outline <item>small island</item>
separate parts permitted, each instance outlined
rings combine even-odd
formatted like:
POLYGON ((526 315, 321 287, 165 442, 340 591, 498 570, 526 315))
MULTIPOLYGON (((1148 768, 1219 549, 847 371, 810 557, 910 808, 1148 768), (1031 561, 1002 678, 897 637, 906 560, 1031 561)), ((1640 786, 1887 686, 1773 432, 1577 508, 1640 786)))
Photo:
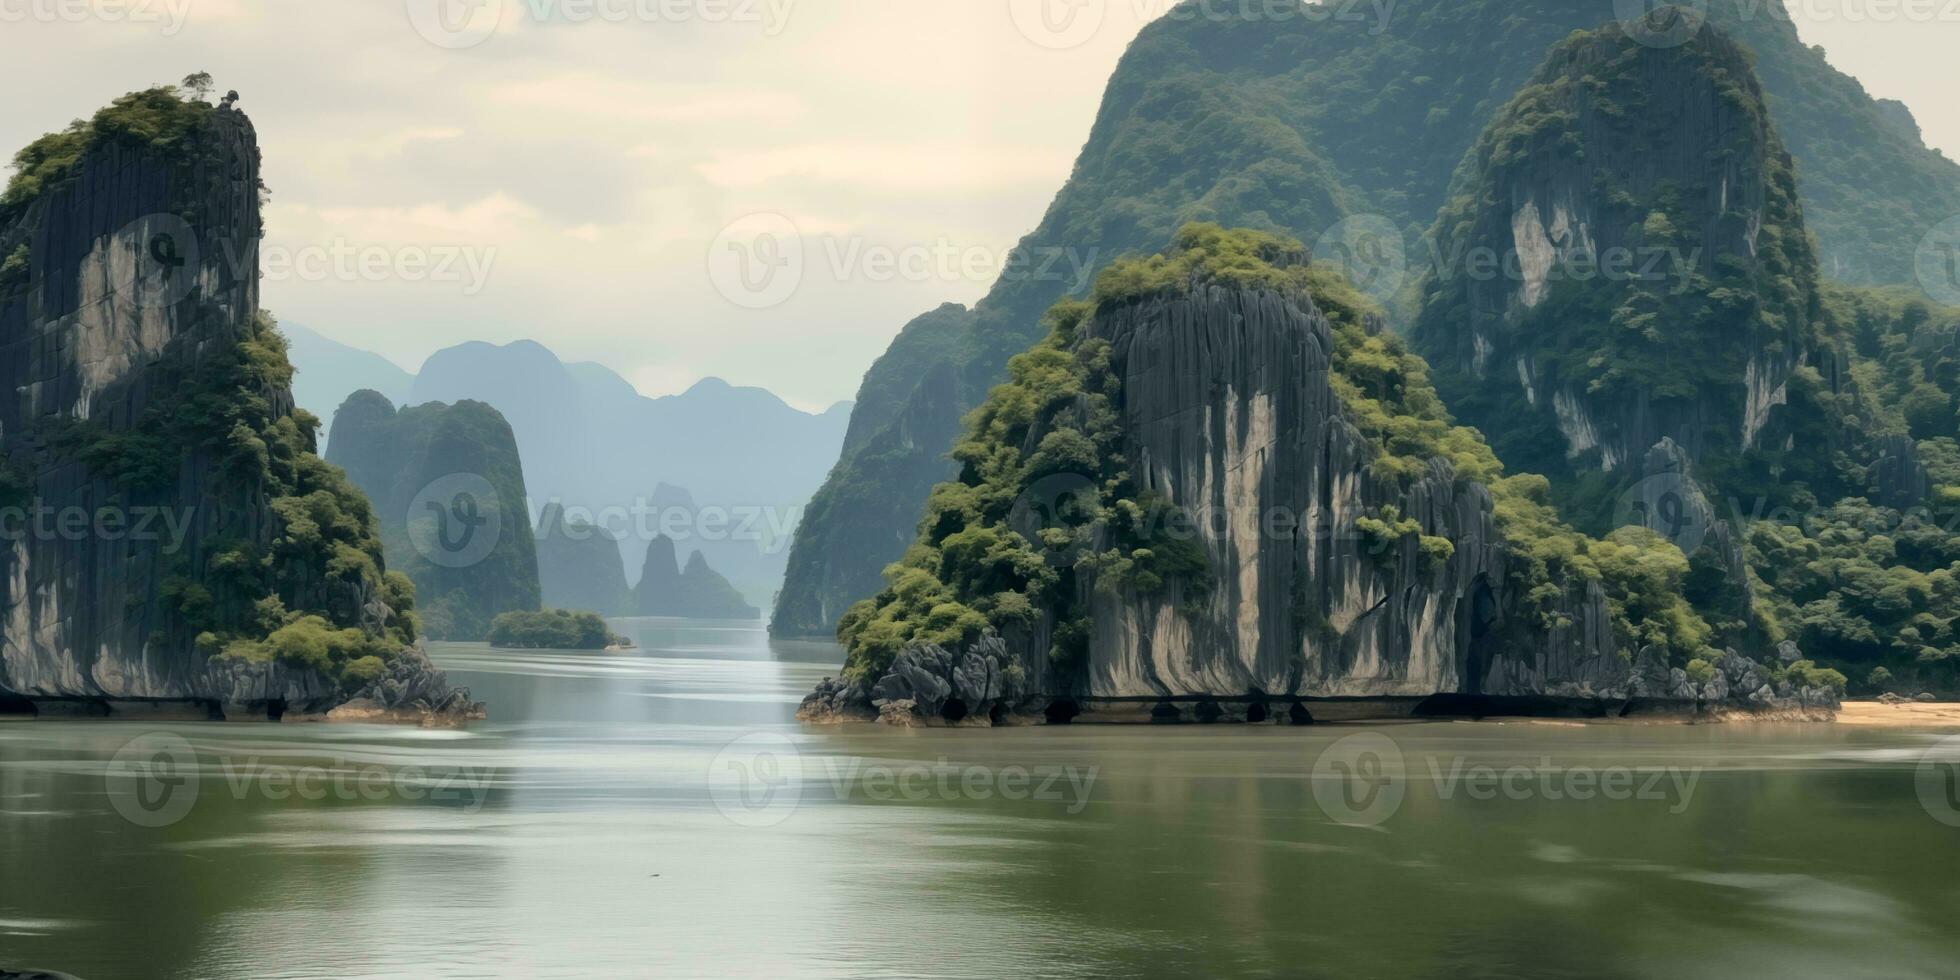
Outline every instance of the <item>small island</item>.
POLYGON ((630 646, 631 641, 611 632, 601 616, 594 612, 549 609, 541 611, 515 611, 502 613, 493 620, 489 636, 491 646, 499 648, 569 650, 598 650, 630 646))

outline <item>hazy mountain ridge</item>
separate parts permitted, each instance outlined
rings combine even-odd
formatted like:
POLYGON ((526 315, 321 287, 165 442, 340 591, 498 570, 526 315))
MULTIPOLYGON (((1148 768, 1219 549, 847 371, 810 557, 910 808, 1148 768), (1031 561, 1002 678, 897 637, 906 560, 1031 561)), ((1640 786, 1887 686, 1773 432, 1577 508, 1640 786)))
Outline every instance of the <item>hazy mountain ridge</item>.
MULTIPOLYGON (((769 391, 708 378, 677 395, 646 397, 615 371, 594 362, 563 362, 541 343, 521 340, 505 346, 476 341, 438 351, 408 381, 400 405, 473 400, 494 406, 507 419, 517 440, 534 513, 556 502, 575 518, 606 521, 618 540, 623 563, 632 575, 643 567, 648 540, 659 534, 680 538, 683 548, 698 550, 754 604, 770 602, 788 561, 789 531, 837 457, 852 410, 848 401, 816 414, 797 410, 769 391)), ((366 375, 345 370, 349 363, 386 379, 385 358, 341 345, 308 331, 295 359, 300 378, 316 371, 324 392, 366 375)))
POLYGON ((413 381, 413 374, 381 355, 340 343, 305 326, 287 321, 280 324, 281 332, 287 337, 289 357, 295 367, 293 389, 296 405, 323 420, 329 420, 350 395, 359 390, 374 390, 398 405, 407 401, 413 381))

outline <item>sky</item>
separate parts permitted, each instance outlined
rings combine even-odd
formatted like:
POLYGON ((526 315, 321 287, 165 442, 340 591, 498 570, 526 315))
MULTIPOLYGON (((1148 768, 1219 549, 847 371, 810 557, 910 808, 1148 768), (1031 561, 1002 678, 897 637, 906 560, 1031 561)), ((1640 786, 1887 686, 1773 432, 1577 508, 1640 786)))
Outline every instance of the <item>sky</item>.
MULTIPOLYGON (((704 376, 767 388, 810 411, 853 396, 864 371, 908 320, 945 302, 974 303, 1065 180, 1123 47, 1170 3, 1166 0, 0 0, 0 146, 17 147, 129 91, 208 70, 221 91, 237 89, 259 132, 269 187, 263 304, 277 315, 414 369, 432 352, 465 341, 539 340, 567 359, 608 364, 650 396, 678 392, 704 376)), ((1952 52, 1960 49, 1960 0, 1786 0, 1803 36, 1876 95, 1906 101, 1932 144, 1960 158, 1960 104, 1951 98, 1952 52)))

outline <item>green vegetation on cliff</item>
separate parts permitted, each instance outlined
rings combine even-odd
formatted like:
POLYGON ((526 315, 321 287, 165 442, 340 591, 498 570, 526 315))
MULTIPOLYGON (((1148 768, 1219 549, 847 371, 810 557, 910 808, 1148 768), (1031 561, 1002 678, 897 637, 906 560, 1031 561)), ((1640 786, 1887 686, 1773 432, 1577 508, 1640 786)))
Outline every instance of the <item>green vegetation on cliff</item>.
POLYGON ((1613 27, 1575 35, 1555 49, 1536 78, 1509 103, 1471 153, 1433 233, 1443 254, 1458 255, 1478 247, 1527 251, 1533 223, 1574 230, 1562 248, 1596 256, 1613 246, 1668 257, 1663 276, 1551 276, 1534 307, 1516 274, 1493 281, 1431 273, 1415 335, 1443 370, 1441 387, 1457 415, 1485 429, 1507 463, 1548 474, 1545 498, 1564 520, 1593 531, 1622 522, 1649 446, 1664 436, 1691 450, 1694 480, 1739 540, 1743 582, 1712 548, 1696 549, 1681 582, 1718 644, 1764 647, 1789 637, 1811 656, 1816 677, 1888 675, 1952 686, 1955 608, 1947 581, 1960 554, 1938 516, 1901 509, 1932 488, 1936 501, 1960 500, 1960 430, 1951 393, 1960 374, 1955 311, 1937 309, 1909 289, 1852 287, 1824 282, 1799 196, 1799 178, 1755 76, 1756 59, 1713 27, 1678 47, 1654 48, 1613 27), (1532 216, 1521 201, 1573 211, 1532 216))
POLYGON ((217 501, 242 501, 261 489, 269 496, 270 540, 260 540, 247 519, 219 531, 210 554, 175 556, 175 571, 162 584, 160 600, 172 614, 169 639, 187 636, 203 653, 308 666, 355 686, 416 638, 415 589, 400 572, 387 572, 369 501, 340 470, 314 455, 318 419, 302 411, 283 413, 279 396, 289 388, 293 372, 282 337, 271 317, 260 313, 237 341, 189 357, 176 353, 150 369, 160 376, 145 411, 130 424, 112 425, 103 420, 71 421, 53 430, 48 444, 118 488, 122 503, 135 504, 169 492, 195 463, 215 464, 217 501), (373 622, 365 603, 377 599, 389 610, 383 623, 373 622))
MULTIPOLYGON (((1571 455, 1552 392, 1567 393, 1597 428, 1606 453, 1629 418, 1742 418, 1749 365, 1791 359, 1824 343, 1817 322, 1817 261, 1798 200, 1795 171, 1769 117, 1747 53, 1712 26, 1678 47, 1650 47, 1613 25, 1575 35, 1553 50, 1539 74, 1506 105, 1467 157, 1454 194, 1431 232, 1445 263, 1427 274, 1415 336, 1440 371, 1442 392, 1455 413, 1488 433, 1499 454, 1514 467, 1549 475, 1570 513, 1587 514, 1594 506, 1573 482, 1579 471, 1599 465, 1637 468, 1638 455, 1605 462, 1571 455), (1514 302, 1531 287, 1514 267, 1492 279, 1461 265, 1481 247, 1528 263, 1529 242, 1515 239, 1520 202, 1533 194, 1575 206, 1576 240, 1559 245, 1582 256, 1551 265, 1535 306, 1514 302), (1651 154, 1650 146, 1691 144, 1690 156, 1651 154), (1615 274, 1613 255, 1629 258, 1615 274)), ((1774 470, 1781 483, 1819 457, 1815 442, 1790 455, 1765 450, 1742 462, 1745 433, 1734 427, 1710 433, 1696 465, 1710 475, 1747 465, 1774 470)), ((1791 417, 1815 417, 1815 386, 1793 384, 1791 417)))
POLYGON ((122 96, 87 120, 76 120, 63 130, 42 136, 16 153, 12 162, 14 171, 0 197, 0 224, 5 224, 41 194, 70 176, 89 152, 111 141, 156 150, 187 161, 200 148, 196 137, 213 106, 198 99, 185 97, 175 86, 159 86, 122 96))
POLYGON ((1876 432, 1908 434, 1917 441, 1960 438, 1960 416, 1955 394, 1960 391, 1960 309, 1933 304, 1914 291, 1900 286, 1886 289, 1856 288, 1830 283, 1823 294, 1826 313, 1836 332, 1855 351, 1854 372, 1859 386, 1870 398, 1858 407, 1871 417, 1867 420, 1876 432))
MULTIPOLYGON (((1046 613, 1055 622, 1051 659, 1067 667, 1082 654, 1089 627, 1079 606, 1078 576, 1093 575, 1096 587, 1151 592, 1177 577, 1188 601, 1203 597, 1209 565, 1193 531, 1168 501, 1140 489, 1122 452, 1121 381, 1111 373, 1108 342, 1085 336, 1082 325, 1101 310, 1202 284, 1278 292, 1309 302, 1328 317, 1334 338, 1331 381, 1347 418, 1373 442, 1376 475, 1407 484, 1436 456, 1452 461, 1460 480, 1491 483, 1500 527, 1513 548, 1512 585, 1538 626, 1559 626, 1568 590, 1599 581, 1608 593, 1615 628, 1629 645, 1661 644, 1683 661, 1702 652, 1710 631, 1680 595, 1689 564, 1675 547, 1641 528, 1618 532, 1600 542, 1559 523, 1540 477, 1502 478, 1503 467, 1475 431, 1454 426, 1427 378, 1427 366, 1395 337, 1373 329, 1380 311, 1333 269, 1301 262, 1303 246, 1280 235, 1197 224, 1184 227, 1165 254, 1116 262, 1100 276, 1091 302, 1064 301, 1048 312, 1046 339, 1009 361, 1009 376, 967 420, 967 435, 954 449, 961 476, 933 490, 914 546, 886 572, 887 589, 850 609, 839 628, 851 676, 876 676, 908 644, 966 642, 985 630, 1027 627, 1046 613), (1051 512, 1030 514, 1030 502, 1051 512)), ((1387 540, 1420 530, 1387 508, 1362 520, 1361 531, 1387 540)), ((1433 562, 1446 563, 1455 551, 1452 541, 1424 537, 1420 549, 1433 562)))

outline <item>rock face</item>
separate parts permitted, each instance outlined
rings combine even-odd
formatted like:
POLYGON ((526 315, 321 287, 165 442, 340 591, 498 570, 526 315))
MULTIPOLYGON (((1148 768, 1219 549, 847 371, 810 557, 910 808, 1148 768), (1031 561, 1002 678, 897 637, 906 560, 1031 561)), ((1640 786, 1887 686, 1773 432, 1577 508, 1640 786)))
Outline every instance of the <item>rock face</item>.
MULTIPOLYGON (((1791 398, 1792 373, 1820 356, 1813 339, 1815 264, 1796 197, 1793 163, 1773 127, 1747 54, 1712 25, 1677 47, 1651 46, 1612 24, 1559 45, 1539 73, 1494 121, 1458 176, 1466 202, 1445 210, 1436 228, 1443 264, 1430 275, 1415 335, 1426 358, 1439 369, 1439 389, 1463 421, 1486 431, 1509 466, 1552 475, 1578 470, 1637 471, 1648 450, 1667 438, 1694 460, 1785 442, 1773 422, 1791 398), (1711 293, 1734 298, 1709 304, 1711 293)), ((1689 16, 1669 7, 1656 20, 1689 16)))
MULTIPOLYGON (((15 354, 0 360, 0 435, 14 464, 36 471, 34 494, 41 507, 87 506, 117 498, 118 489, 78 464, 63 461, 34 432, 65 419, 131 419, 152 395, 144 366, 164 353, 241 338, 257 306, 256 258, 260 229, 256 197, 259 159, 252 124, 239 113, 216 113, 202 134, 212 158, 187 172, 153 154, 115 142, 96 151, 69 184, 48 190, 5 229, 4 242, 25 242, 34 260, 31 278, 0 300, 0 340, 15 354), (191 224, 176 215, 188 203, 199 220, 191 224), (150 251, 186 261, 167 268, 150 251), (184 255, 197 242, 195 265, 184 255)), ((147 639, 166 617, 161 601, 167 541, 61 541, 32 536, 9 541, 0 559, 5 635, 0 687, 25 694, 155 698, 191 697, 253 680, 209 677, 205 659, 186 650, 150 652, 147 639)), ((204 507, 193 514, 192 537, 205 541, 232 527, 263 537, 270 517, 262 497, 253 511, 227 518, 204 507)), ((178 486, 155 497, 158 507, 214 501, 216 460, 187 465, 178 486)), ((264 693, 312 696, 321 679, 286 677, 270 670, 255 682, 264 693)))
MULTIPOLYGON (((259 154, 251 121, 230 107, 214 108, 162 89, 126 96, 86 126, 39 141, 23 157, 66 138, 77 155, 67 169, 18 175, 0 206, 0 254, 25 258, 0 287, 0 386, 0 478, 12 529, 0 547, 0 692, 43 703, 193 702, 235 718, 328 709, 350 696, 349 678, 322 673, 345 666, 230 655, 230 643, 263 640, 271 613, 317 616, 327 628, 358 630, 378 648, 406 643, 379 566, 379 548, 361 522, 366 504, 312 454, 314 419, 295 412, 282 340, 258 308, 259 154), (340 526, 306 530, 304 498, 340 526), (88 514, 84 524, 38 524, 34 514, 88 514)), ((447 703, 452 692, 427 662, 404 652, 393 659, 419 697, 447 703)))
POLYGON ((1644 526, 1676 546, 1693 561, 1711 563, 1721 570, 1719 595, 1700 598, 1707 603, 1719 603, 1727 614, 1741 620, 1749 619, 1754 600, 1741 534, 1729 519, 1721 517, 1693 473, 1694 466, 1685 450, 1665 437, 1645 455, 1639 480, 1623 497, 1623 512, 1615 515, 1615 524, 1644 526))
POLYGON ((546 504, 535 532, 542 600, 546 608, 597 612, 606 616, 627 615, 631 607, 631 594, 616 538, 607 530, 578 520, 567 521, 561 504, 546 504))
POLYGON ((684 567, 678 566, 675 544, 671 538, 655 537, 650 543, 642 576, 634 591, 634 613, 638 615, 711 619, 754 620, 760 616, 760 610, 744 601, 737 590, 709 566, 706 557, 699 551, 692 552, 684 567))
MULTIPOLYGON (((1575 31, 1596 29, 1629 5, 1543 0, 1403 0, 1385 23, 1366 17, 1237 18, 1191 13, 1160 18, 1142 31, 1120 61, 1071 178, 1022 247, 1019 262, 975 309, 936 310, 907 327, 865 378, 842 457, 801 524, 771 628, 785 635, 829 635, 849 604, 878 590, 880 569, 903 555, 932 485, 953 475, 945 460, 962 417, 1002 379, 1007 359, 1038 339, 1041 311, 1088 282, 1071 263, 1097 268, 1122 253, 1154 251, 1193 212, 1223 224, 1281 228, 1310 244, 1349 216, 1374 216, 1397 230, 1427 226, 1448 199, 1451 174, 1509 96, 1529 81, 1549 49, 1575 31), (1354 78, 1424 78, 1425 84, 1381 87, 1370 100, 1346 96, 1354 78), (1162 152, 1198 118, 1205 119, 1202 151, 1162 152)), ((1780 5, 1745 0, 1703 3, 1713 24, 1733 31, 1756 55, 1776 120, 1800 165, 1809 218, 1830 276, 1853 282, 1911 282, 1914 250, 1926 229, 1960 210, 1960 168, 1902 131, 1896 117, 1801 39, 1780 5), (1877 184, 1871 173, 1914 175, 1877 184)), ((1773 403, 1789 363, 1765 357, 1748 402, 1758 414, 1773 403)), ((1615 445, 1634 463, 1679 421, 1658 416, 1615 445)), ((1552 241, 1560 202, 1546 199, 1534 224, 1552 241)), ((1413 271, 1429 252, 1410 234, 1400 256, 1413 271)), ((1666 137, 1642 141, 1641 152, 1685 157, 1666 137)), ((1568 408, 1570 428, 1583 437, 1587 416, 1568 408)), ((1745 418, 1741 403, 1723 410, 1725 422, 1745 418)), ((1675 99, 1671 81, 1656 98, 1675 99)))
POLYGON ((1010 712, 1029 703, 1031 694, 1024 669, 999 635, 992 633, 957 651, 931 644, 903 651, 886 674, 871 684, 826 678, 804 701, 798 715, 806 720, 826 723, 875 720, 910 727, 941 722, 991 724, 1007 720, 1010 712))
MULTIPOLYGON (((803 704, 806 719, 962 723, 1040 712, 1056 704, 1162 703, 1177 717, 1176 702, 1312 703, 1369 699, 1410 703, 1437 695, 1563 700, 1622 708, 1639 699, 1693 711, 1744 705, 1728 686, 1675 685, 1658 650, 1636 657, 1616 634, 1601 584, 1569 588, 1551 628, 1526 615, 1490 490, 1436 457, 1412 480, 1382 474, 1374 464, 1382 452, 1357 426, 1330 376, 1330 322, 1303 292, 1201 281, 1120 303, 1104 303, 1076 330, 1077 346, 1107 344, 1108 373, 1121 381, 1115 406, 1130 478, 1144 496, 1160 498, 1186 515, 1207 567, 1201 575, 1144 587, 1131 580, 1101 581, 1095 565, 1076 564, 1076 599, 1090 627, 1080 669, 1060 666, 1050 652, 1059 622, 1045 609, 1027 627, 1002 630, 958 649, 932 643, 909 646, 879 675, 826 683, 803 704), (1370 518, 1393 511, 1420 528, 1385 545, 1367 529, 1370 518), (1436 538, 1453 546, 1441 561, 1424 544, 1436 538)), ((1025 437, 1030 449, 1077 425, 1087 427, 1094 409, 1081 402, 1060 408, 1025 437)), ((1017 505, 1016 530, 1030 540, 1042 532, 1017 505)), ((1752 663, 1737 672, 1754 682, 1770 675, 1752 663)))
POLYGON ((372 501, 389 564, 405 571, 415 584, 424 632, 437 640, 482 640, 499 612, 538 610, 541 603, 536 545, 526 510, 526 494, 517 446, 508 425, 494 408, 478 402, 434 403, 399 409, 377 392, 363 391, 351 395, 335 414, 327 461, 341 467, 372 501))
POLYGON ((1341 415, 1329 378, 1329 324, 1307 298, 1211 285, 1098 312, 1084 336, 1110 343, 1112 372, 1122 378, 1125 451, 1142 485, 1194 516, 1216 584, 1194 616, 1179 588, 1152 595, 1090 589, 1094 630, 1083 697, 1185 696, 1250 693, 1325 696, 1418 696, 1461 689, 1470 670, 1459 635, 1459 603, 1502 577, 1489 497, 1480 486, 1458 488, 1449 464, 1439 461, 1406 495, 1370 477, 1366 439, 1341 415), (1429 572, 1411 543, 1388 554, 1371 554, 1355 522, 1386 505, 1400 509, 1430 534, 1455 541, 1459 557, 1441 574, 1429 572))

